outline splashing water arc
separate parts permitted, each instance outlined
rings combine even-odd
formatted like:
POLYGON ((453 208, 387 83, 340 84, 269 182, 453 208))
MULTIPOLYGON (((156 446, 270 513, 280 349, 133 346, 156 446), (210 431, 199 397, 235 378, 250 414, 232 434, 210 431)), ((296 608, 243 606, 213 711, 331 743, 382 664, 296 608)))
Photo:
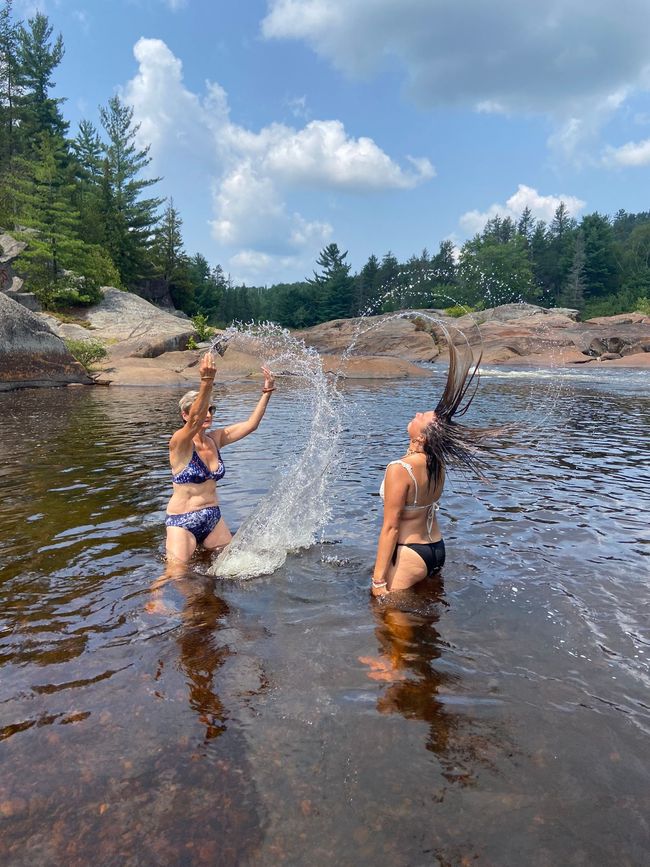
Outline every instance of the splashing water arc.
POLYGON ((342 397, 336 388, 335 379, 325 375, 319 354, 275 324, 266 323, 261 325, 234 326, 218 338, 219 346, 212 347, 221 354, 228 341, 236 336, 238 344, 243 348, 247 342, 254 344, 257 352, 263 347, 267 365, 274 373, 296 377, 304 386, 303 407, 308 417, 306 445, 298 456, 291 455, 287 464, 279 470, 272 482, 269 490, 241 525, 229 546, 217 557, 210 570, 213 574, 223 577, 248 578, 272 573, 285 562, 287 554, 312 545, 330 517, 329 495, 333 462, 340 440, 342 412, 342 397))

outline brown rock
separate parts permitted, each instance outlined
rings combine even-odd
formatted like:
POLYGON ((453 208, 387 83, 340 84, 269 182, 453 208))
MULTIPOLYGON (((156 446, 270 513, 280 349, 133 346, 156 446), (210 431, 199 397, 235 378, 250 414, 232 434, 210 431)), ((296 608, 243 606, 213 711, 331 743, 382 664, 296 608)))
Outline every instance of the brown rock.
POLYGON ((623 357, 619 353, 611 352, 605 352, 597 359, 600 361, 608 361, 623 357))
POLYGON ((635 343, 629 344, 623 347, 620 352, 621 356, 633 355, 639 353, 650 352, 650 337, 646 340, 642 340, 635 343))
POLYGON ((93 382, 84 369, 71 355, 62 340, 52 332, 39 316, 12 300, 5 294, 0 293, 0 390, 8 390, 25 387, 57 386, 74 383, 89 384, 93 382))
POLYGON ((625 356, 608 361, 603 361, 601 365, 609 367, 638 368, 650 368, 650 352, 645 352, 632 355, 625 356))
POLYGON ((435 328, 424 316, 435 314, 435 311, 426 311, 419 317, 416 311, 411 318, 398 317, 393 314, 387 314, 360 319, 336 320, 318 325, 295 334, 308 346, 313 347, 322 355, 333 353, 341 355, 350 349, 352 355, 394 356, 414 361, 433 361, 440 353, 434 334, 435 328))
POLYGON ((584 324, 593 325, 602 325, 608 327, 617 325, 636 324, 641 324, 650 325, 650 316, 640 312, 630 312, 607 317, 597 317, 587 320, 584 324))
POLYGON ((348 357, 343 359, 339 356, 327 355, 322 358, 323 368, 326 373, 335 373, 350 379, 381 379, 426 377, 431 375, 431 371, 406 360, 392 357, 378 356, 348 357))

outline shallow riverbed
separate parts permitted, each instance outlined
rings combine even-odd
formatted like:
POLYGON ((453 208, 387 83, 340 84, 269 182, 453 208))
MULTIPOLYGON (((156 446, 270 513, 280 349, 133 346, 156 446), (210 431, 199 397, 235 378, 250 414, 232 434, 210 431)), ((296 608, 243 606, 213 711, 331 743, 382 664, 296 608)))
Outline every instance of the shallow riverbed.
MULTIPOLYGON (((650 401, 646 371, 514 372, 486 370, 473 410, 474 421, 518 420, 524 427, 506 462, 494 465, 490 485, 456 479, 446 488, 440 518, 448 549, 443 581, 382 605, 370 600, 368 588, 381 512, 377 492, 385 462, 401 454, 411 412, 429 408, 442 380, 348 386, 343 434, 330 486, 331 517, 318 544, 294 554, 272 575, 244 581, 215 579, 199 556, 188 579, 164 586, 165 613, 147 613, 151 585, 163 570, 163 519, 170 486, 165 444, 176 423, 177 391, 165 389, 58 389, 0 393, 3 424, 0 475, 0 861, 3 865, 358 864, 397 865, 641 865, 650 847, 649 548, 650 475, 647 458, 650 401)), ((235 528, 265 493, 278 466, 290 468, 309 430, 300 382, 284 382, 257 434, 223 452, 228 473, 221 487, 222 509, 235 528)), ((220 392, 218 403, 223 422, 242 418, 257 398, 257 387, 239 382, 220 392)))

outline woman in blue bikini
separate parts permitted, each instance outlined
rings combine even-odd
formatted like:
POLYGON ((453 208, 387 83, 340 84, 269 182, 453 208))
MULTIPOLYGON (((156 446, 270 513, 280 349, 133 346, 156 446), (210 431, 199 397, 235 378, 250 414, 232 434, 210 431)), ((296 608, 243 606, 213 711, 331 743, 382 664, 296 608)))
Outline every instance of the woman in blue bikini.
POLYGON ((200 390, 186 393, 179 403, 184 426, 172 435, 169 445, 170 462, 172 471, 173 493, 167 507, 166 529, 166 553, 169 560, 187 564, 199 543, 209 550, 221 549, 230 542, 232 535, 221 514, 218 500, 216 484, 226 473, 219 449, 245 437, 257 429, 266 410, 271 393, 275 388, 273 375, 267 368, 261 367, 265 377, 261 396, 249 419, 210 432, 215 406, 211 403, 213 383, 216 372, 214 356, 210 351, 202 358, 199 370, 200 376, 200 390))
POLYGON ((460 349, 449 342, 449 369, 444 392, 434 411, 418 412, 408 424, 409 445, 403 457, 388 464, 380 491, 384 504, 384 515, 372 581, 372 594, 377 596, 411 587, 426 578, 437 575, 445 562, 445 548, 436 515, 444 485, 447 464, 471 471, 482 478, 482 458, 496 445, 495 437, 506 428, 470 428, 452 419, 466 412, 476 392, 480 359, 474 364, 469 345, 460 349), (466 396, 473 383, 471 394, 466 396))

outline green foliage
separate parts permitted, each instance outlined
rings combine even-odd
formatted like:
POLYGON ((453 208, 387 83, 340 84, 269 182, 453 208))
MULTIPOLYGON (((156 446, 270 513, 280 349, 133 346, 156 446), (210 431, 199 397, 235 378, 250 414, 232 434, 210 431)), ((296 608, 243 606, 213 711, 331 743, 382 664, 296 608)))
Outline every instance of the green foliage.
MULTIPOLYGON (((587 302, 582 311, 582 316, 583 320, 599 317, 616 315, 622 313, 634 312, 639 310, 639 302, 643 308, 644 302, 648 304, 648 298, 639 298, 633 289, 624 290, 605 298, 596 298, 587 302)), ((641 310, 638 312, 645 312, 641 310)))
POLYGON ((488 298, 490 307, 519 300, 530 300, 534 293, 533 272, 524 239, 519 235, 510 236, 509 230, 507 240, 501 240, 492 232, 474 238, 463 245, 460 256, 459 270, 460 288, 463 302, 473 304, 488 298))
POLYGON ((65 344, 72 356, 83 365, 86 370, 89 370, 92 364, 107 356, 107 351, 105 347, 97 341, 89 340, 65 339, 65 344))
POLYGON ((211 336, 215 333, 215 329, 209 326, 207 316, 204 314, 199 313, 192 317, 192 323, 197 333, 200 343, 209 340, 211 336))
POLYGON ((474 308, 461 305, 455 305, 445 308, 445 314, 451 317, 455 318, 459 318, 469 313, 474 312, 474 308))
POLYGON ((198 345, 193 336, 190 336, 187 343, 186 349, 189 350, 194 350, 198 349, 198 345))
POLYGON ((641 297, 636 300, 634 307, 634 311, 642 313, 646 315, 650 315, 650 297, 641 297))

